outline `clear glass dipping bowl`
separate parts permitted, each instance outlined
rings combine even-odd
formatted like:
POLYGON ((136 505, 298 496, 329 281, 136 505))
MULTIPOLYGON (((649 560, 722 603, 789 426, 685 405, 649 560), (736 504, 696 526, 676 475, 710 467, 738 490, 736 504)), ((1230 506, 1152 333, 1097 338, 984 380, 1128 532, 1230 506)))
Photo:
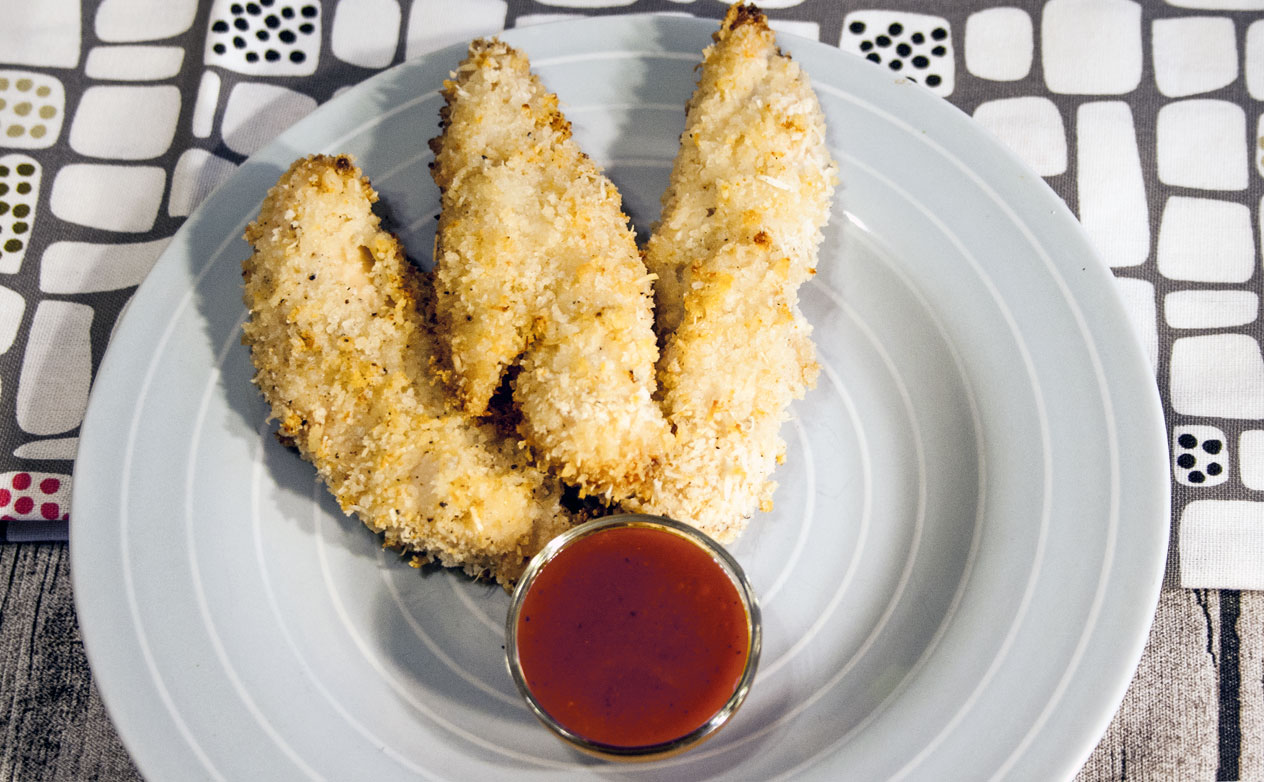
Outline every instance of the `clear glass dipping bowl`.
POLYGON ((761 649, 761 619, 756 597, 740 566, 722 546, 706 535, 687 525, 667 518, 636 514, 620 514, 602 518, 579 525, 556 537, 532 558, 515 588, 506 624, 506 660, 511 675, 522 696, 536 717, 562 740, 584 753, 608 759, 629 761, 658 759, 683 752, 713 735, 732 718, 746 698, 755 675, 761 649), (749 644, 744 668, 736 687, 724 705, 696 729, 671 740, 642 746, 614 745, 591 740, 567 728, 544 708, 529 687, 519 655, 518 636, 519 619, 527 596, 540 573, 564 550, 578 540, 610 530, 625 527, 650 528, 681 537, 702 549, 732 583, 744 607, 749 644))

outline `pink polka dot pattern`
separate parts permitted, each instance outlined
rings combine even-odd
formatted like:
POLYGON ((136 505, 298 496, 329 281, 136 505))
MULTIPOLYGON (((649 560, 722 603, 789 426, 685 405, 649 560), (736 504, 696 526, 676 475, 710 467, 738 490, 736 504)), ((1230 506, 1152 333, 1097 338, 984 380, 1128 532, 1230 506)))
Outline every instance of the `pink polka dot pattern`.
POLYGON ((15 520, 24 521, 40 520, 47 521, 67 520, 69 516, 69 491, 70 483, 68 475, 28 471, 12 471, 0 474, 0 520, 11 521, 15 520))

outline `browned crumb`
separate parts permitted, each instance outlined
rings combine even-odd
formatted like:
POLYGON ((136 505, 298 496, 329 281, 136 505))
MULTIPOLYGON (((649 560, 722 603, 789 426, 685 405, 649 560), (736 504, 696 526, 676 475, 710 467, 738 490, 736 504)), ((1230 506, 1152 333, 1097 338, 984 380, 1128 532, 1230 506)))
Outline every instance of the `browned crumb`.
POLYGON ((688 103, 686 124, 660 217, 646 248, 646 267, 656 275, 657 328, 665 346, 657 368, 662 402, 677 434, 677 447, 662 464, 649 490, 627 505, 689 522, 725 542, 736 537, 755 508, 770 509, 774 485, 769 478, 785 450, 778 431, 788 416, 790 403, 814 383, 817 371, 809 326, 798 308, 797 288, 811 275, 835 184, 835 167, 826 147, 822 111, 804 73, 777 49, 775 37, 756 7, 739 3, 732 6, 704 57, 698 87, 688 103))
POLYGON ((443 92, 442 135, 430 143, 437 156, 431 172, 443 195, 436 247, 436 298, 441 340, 449 356, 461 404, 471 414, 482 416, 506 372, 516 367, 512 398, 521 416, 519 430, 525 442, 543 464, 584 493, 619 500, 640 489, 654 462, 670 446, 670 429, 653 397, 657 343, 653 328, 651 285, 615 187, 579 148, 553 94, 543 87, 523 54, 497 40, 476 40, 443 92))
POLYGON ((663 206, 642 266, 614 187, 578 148, 553 96, 530 73, 526 57, 497 41, 474 41, 469 57, 446 85, 433 174, 443 193, 433 292, 369 209, 377 197, 348 158, 315 156, 296 162, 272 190, 247 234, 256 251, 243 265, 250 318, 244 329, 261 388, 280 424, 278 436, 312 462, 339 502, 421 566, 434 562, 512 582, 529 555, 570 524, 608 511, 608 502, 684 520, 725 542, 737 537, 755 508, 770 509, 773 468, 785 458, 779 428, 817 373, 808 326, 798 308, 797 287, 813 272, 835 180, 818 103, 799 67, 778 51, 761 12, 741 3, 732 6, 706 55, 663 206), (580 489, 566 492, 545 469, 580 489))
POLYGON ((405 258, 396 238, 381 229, 371 207, 378 197, 348 157, 315 155, 295 162, 269 193, 256 220, 245 232, 255 251, 243 264, 245 302, 251 315, 242 330, 257 371, 255 380, 279 423, 279 437, 293 444, 316 469, 344 510, 384 535, 386 543, 430 560, 509 583, 519 574, 525 559, 571 522, 559 504, 560 489, 491 428, 476 423, 448 402, 447 392, 430 370, 437 347, 427 323, 429 288, 405 258))

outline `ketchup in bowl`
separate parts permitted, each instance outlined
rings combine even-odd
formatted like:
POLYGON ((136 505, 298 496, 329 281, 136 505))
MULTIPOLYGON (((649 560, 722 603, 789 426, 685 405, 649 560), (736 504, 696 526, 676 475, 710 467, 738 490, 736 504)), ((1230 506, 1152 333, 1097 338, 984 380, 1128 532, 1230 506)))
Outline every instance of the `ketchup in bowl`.
POLYGON ((651 758, 679 752, 712 734, 735 712, 747 693, 756 668, 760 639, 759 616, 754 597, 737 563, 711 539, 684 524, 653 516, 623 515, 604 518, 572 529, 549 544, 530 563, 515 592, 507 629, 507 655, 511 674, 536 716, 571 744, 592 754, 616 758, 651 758))

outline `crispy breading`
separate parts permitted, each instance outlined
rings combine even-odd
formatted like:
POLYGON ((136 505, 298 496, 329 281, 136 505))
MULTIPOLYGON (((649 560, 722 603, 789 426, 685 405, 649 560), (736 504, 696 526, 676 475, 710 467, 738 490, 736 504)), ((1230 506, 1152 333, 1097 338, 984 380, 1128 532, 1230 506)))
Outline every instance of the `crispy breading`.
POLYGON ((295 162, 268 194, 257 219, 245 233, 255 252, 243 264, 244 296, 250 315, 242 330, 257 371, 255 380, 279 422, 278 437, 295 445, 318 472, 345 512, 355 514, 391 545, 475 575, 487 573, 506 585, 518 576, 527 558, 572 521, 559 505, 560 491, 553 481, 531 465, 515 445, 456 409, 432 367, 437 349, 432 331, 429 287, 405 257, 396 238, 381 229, 371 207, 378 197, 348 157, 315 155, 295 162))
POLYGON ((758 8, 738 3, 732 6, 704 56, 698 87, 687 104, 686 123, 661 214, 646 248, 646 267, 656 275, 657 327, 665 346, 657 368, 662 402, 677 435, 677 447, 662 465, 648 491, 628 506, 689 522, 725 542, 737 537, 756 508, 770 509, 774 484, 768 479, 786 449, 778 433, 793 399, 802 397, 817 375, 809 325, 798 308, 798 288, 813 272, 835 184, 836 168, 827 151, 822 111, 805 73, 776 47, 775 37, 758 8))
POLYGON ((641 488, 656 459, 671 445, 671 432, 653 395, 658 348, 653 326, 651 285, 616 188, 578 146, 553 94, 544 88, 521 53, 499 41, 483 39, 472 42, 469 53, 443 89, 446 105, 441 111, 442 135, 430 142, 436 156, 431 172, 443 195, 436 244, 436 305, 441 338, 447 350, 461 403, 470 414, 482 415, 506 372, 517 366, 512 397, 521 414, 520 434, 543 463, 582 492, 616 501, 641 488))

